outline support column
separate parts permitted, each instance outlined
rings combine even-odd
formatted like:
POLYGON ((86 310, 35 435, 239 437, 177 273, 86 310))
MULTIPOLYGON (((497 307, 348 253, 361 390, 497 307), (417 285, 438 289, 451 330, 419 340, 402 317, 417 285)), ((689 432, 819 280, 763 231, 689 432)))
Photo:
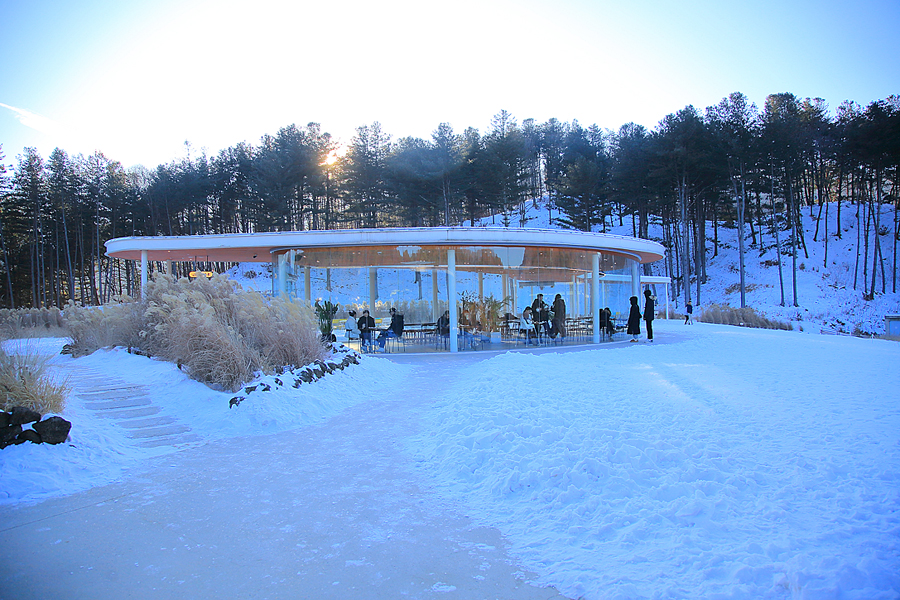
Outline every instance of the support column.
POLYGON ((640 264, 637 260, 632 260, 631 265, 631 271, 632 295, 637 296, 640 302, 641 293, 640 272, 640 264))
POLYGON ((483 295, 484 297, 483 288, 483 273, 478 271, 478 290, 479 302, 483 304, 484 300, 483 295))
POLYGON ((578 312, 577 299, 578 299, 577 292, 577 278, 575 274, 572 277, 570 292, 569 297, 570 306, 567 312, 567 316, 572 317, 580 313, 578 312))
POLYGON ((509 291, 509 279, 508 275, 505 271, 502 273, 501 290, 502 288, 501 299, 504 313, 515 312, 510 310, 509 301, 507 300, 510 296, 509 291))
POLYGON ((438 272, 438 268, 432 268, 432 307, 433 321, 436 323, 440 317, 439 297, 438 272))
POLYGON ((595 252, 592 256, 592 269, 591 292, 591 310, 593 326, 593 343, 599 344, 600 340, 600 320, 599 316, 600 302, 599 293, 600 295, 600 267, 600 254, 595 252))
POLYGON ((369 306, 370 314, 374 319, 375 309, 375 305, 377 298, 377 267, 369 267, 369 306))
POLYGON ((307 303, 311 303, 311 268, 308 266, 304 266, 304 297, 307 303))
POLYGON ((511 278, 510 283, 510 292, 512 299, 512 313, 517 316, 521 316, 518 310, 518 280, 514 278, 511 278))
POLYGON ((449 344, 451 352, 458 352, 458 323, 456 293, 456 260, 455 249, 452 248, 448 250, 448 298, 450 322, 450 327, 449 344))
POLYGON ((140 297, 142 301, 146 301, 146 289, 148 278, 148 254, 146 250, 141 250, 140 269, 141 293, 140 297))
POLYGON ((287 292, 287 267, 286 254, 277 255, 277 291, 276 296, 284 296, 287 292))
POLYGON ((666 317, 667 321, 670 317, 669 296, 669 285, 665 283, 665 291, 666 313, 666 317))

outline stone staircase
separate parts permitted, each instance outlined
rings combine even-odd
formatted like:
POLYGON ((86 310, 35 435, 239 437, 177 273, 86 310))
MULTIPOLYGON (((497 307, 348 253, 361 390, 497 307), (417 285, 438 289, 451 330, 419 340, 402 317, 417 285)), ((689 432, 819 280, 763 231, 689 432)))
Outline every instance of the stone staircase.
POLYGON ((65 368, 72 391, 72 395, 82 399, 84 407, 100 416, 114 420, 116 424, 126 430, 126 435, 135 441, 136 446, 145 448, 174 447, 194 442, 202 441, 202 437, 192 432, 189 426, 168 415, 162 414, 162 409, 154 404, 147 386, 131 384, 92 368, 76 365, 69 365, 65 368))

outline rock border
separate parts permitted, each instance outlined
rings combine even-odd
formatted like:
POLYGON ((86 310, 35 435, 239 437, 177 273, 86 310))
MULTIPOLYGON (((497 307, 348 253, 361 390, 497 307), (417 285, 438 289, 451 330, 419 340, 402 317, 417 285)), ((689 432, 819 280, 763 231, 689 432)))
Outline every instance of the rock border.
MULTIPOLYGON (((276 389, 289 385, 295 389, 306 383, 312 383, 336 371, 344 369, 351 365, 359 364, 360 354, 351 348, 337 344, 331 344, 332 357, 327 360, 318 360, 303 367, 297 368, 283 368, 271 379, 276 389), (336 354, 344 356, 338 360, 336 354)), ((251 393, 272 391, 273 386, 266 382, 261 382, 246 386, 242 390, 243 394, 232 397, 229 401, 229 409, 239 406, 251 393)))
POLYGON ((72 423, 59 416, 52 416, 42 420, 41 414, 27 407, 15 406, 9 411, 0 411, 0 449, 13 445, 17 445, 27 442, 35 443, 58 444, 65 442, 68 438, 72 423), (32 424, 30 428, 24 428, 23 425, 32 424))

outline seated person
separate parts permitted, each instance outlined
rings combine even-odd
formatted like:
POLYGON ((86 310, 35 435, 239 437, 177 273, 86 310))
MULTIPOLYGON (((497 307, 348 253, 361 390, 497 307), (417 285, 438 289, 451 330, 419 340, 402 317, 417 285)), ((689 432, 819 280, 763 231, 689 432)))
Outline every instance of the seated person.
POLYGON ((608 307, 600 310, 600 325, 602 331, 603 329, 610 338, 614 334, 616 329, 612 317, 611 309, 608 307))
POLYGON ((438 320, 436 325, 438 334, 443 337, 449 337, 450 323, 449 310, 446 310, 441 316, 438 320))
POLYGON ((348 340, 357 340, 360 336, 360 331, 357 322, 356 315, 356 311, 352 309, 348 311, 348 317, 345 322, 345 328, 348 340))
POLYGON ((532 338, 537 335, 537 330, 533 318, 533 312, 531 307, 526 307, 523 312, 522 318, 522 322, 519 330, 524 333, 526 337, 526 341, 525 344, 528 345, 532 343, 532 338))
POLYGON ((469 311, 464 310, 460 316, 459 325, 463 338, 469 346, 474 349, 479 341, 483 343, 491 339, 481 331, 481 325, 475 318, 470 315, 469 311))
POLYGON ((389 328, 381 332, 377 340, 379 346, 381 350, 384 350, 388 338, 400 338, 403 332, 404 324, 404 318, 402 314, 397 313, 396 309, 392 307, 390 310, 391 320, 389 328))
POLYGON ((363 345, 368 345, 372 344, 372 332, 375 328, 375 321, 373 317, 371 317, 368 309, 364 309, 361 316, 357 321, 358 328, 360 332, 360 338, 363 345))

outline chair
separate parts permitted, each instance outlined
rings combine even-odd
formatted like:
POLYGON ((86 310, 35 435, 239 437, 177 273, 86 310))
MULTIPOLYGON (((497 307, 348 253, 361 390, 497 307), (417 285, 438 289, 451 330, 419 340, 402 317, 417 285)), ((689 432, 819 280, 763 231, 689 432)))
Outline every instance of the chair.
POLYGON ((385 352, 390 353, 390 352, 402 349, 405 353, 406 347, 407 338, 402 332, 401 335, 398 337, 391 336, 386 338, 385 343, 385 352))
POLYGON ((529 327, 523 323, 519 323, 517 327, 517 333, 516 346, 521 339, 524 345, 528 345, 529 338, 531 340, 533 345, 540 345, 540 339, 538 331, 535 326, 529 327))

